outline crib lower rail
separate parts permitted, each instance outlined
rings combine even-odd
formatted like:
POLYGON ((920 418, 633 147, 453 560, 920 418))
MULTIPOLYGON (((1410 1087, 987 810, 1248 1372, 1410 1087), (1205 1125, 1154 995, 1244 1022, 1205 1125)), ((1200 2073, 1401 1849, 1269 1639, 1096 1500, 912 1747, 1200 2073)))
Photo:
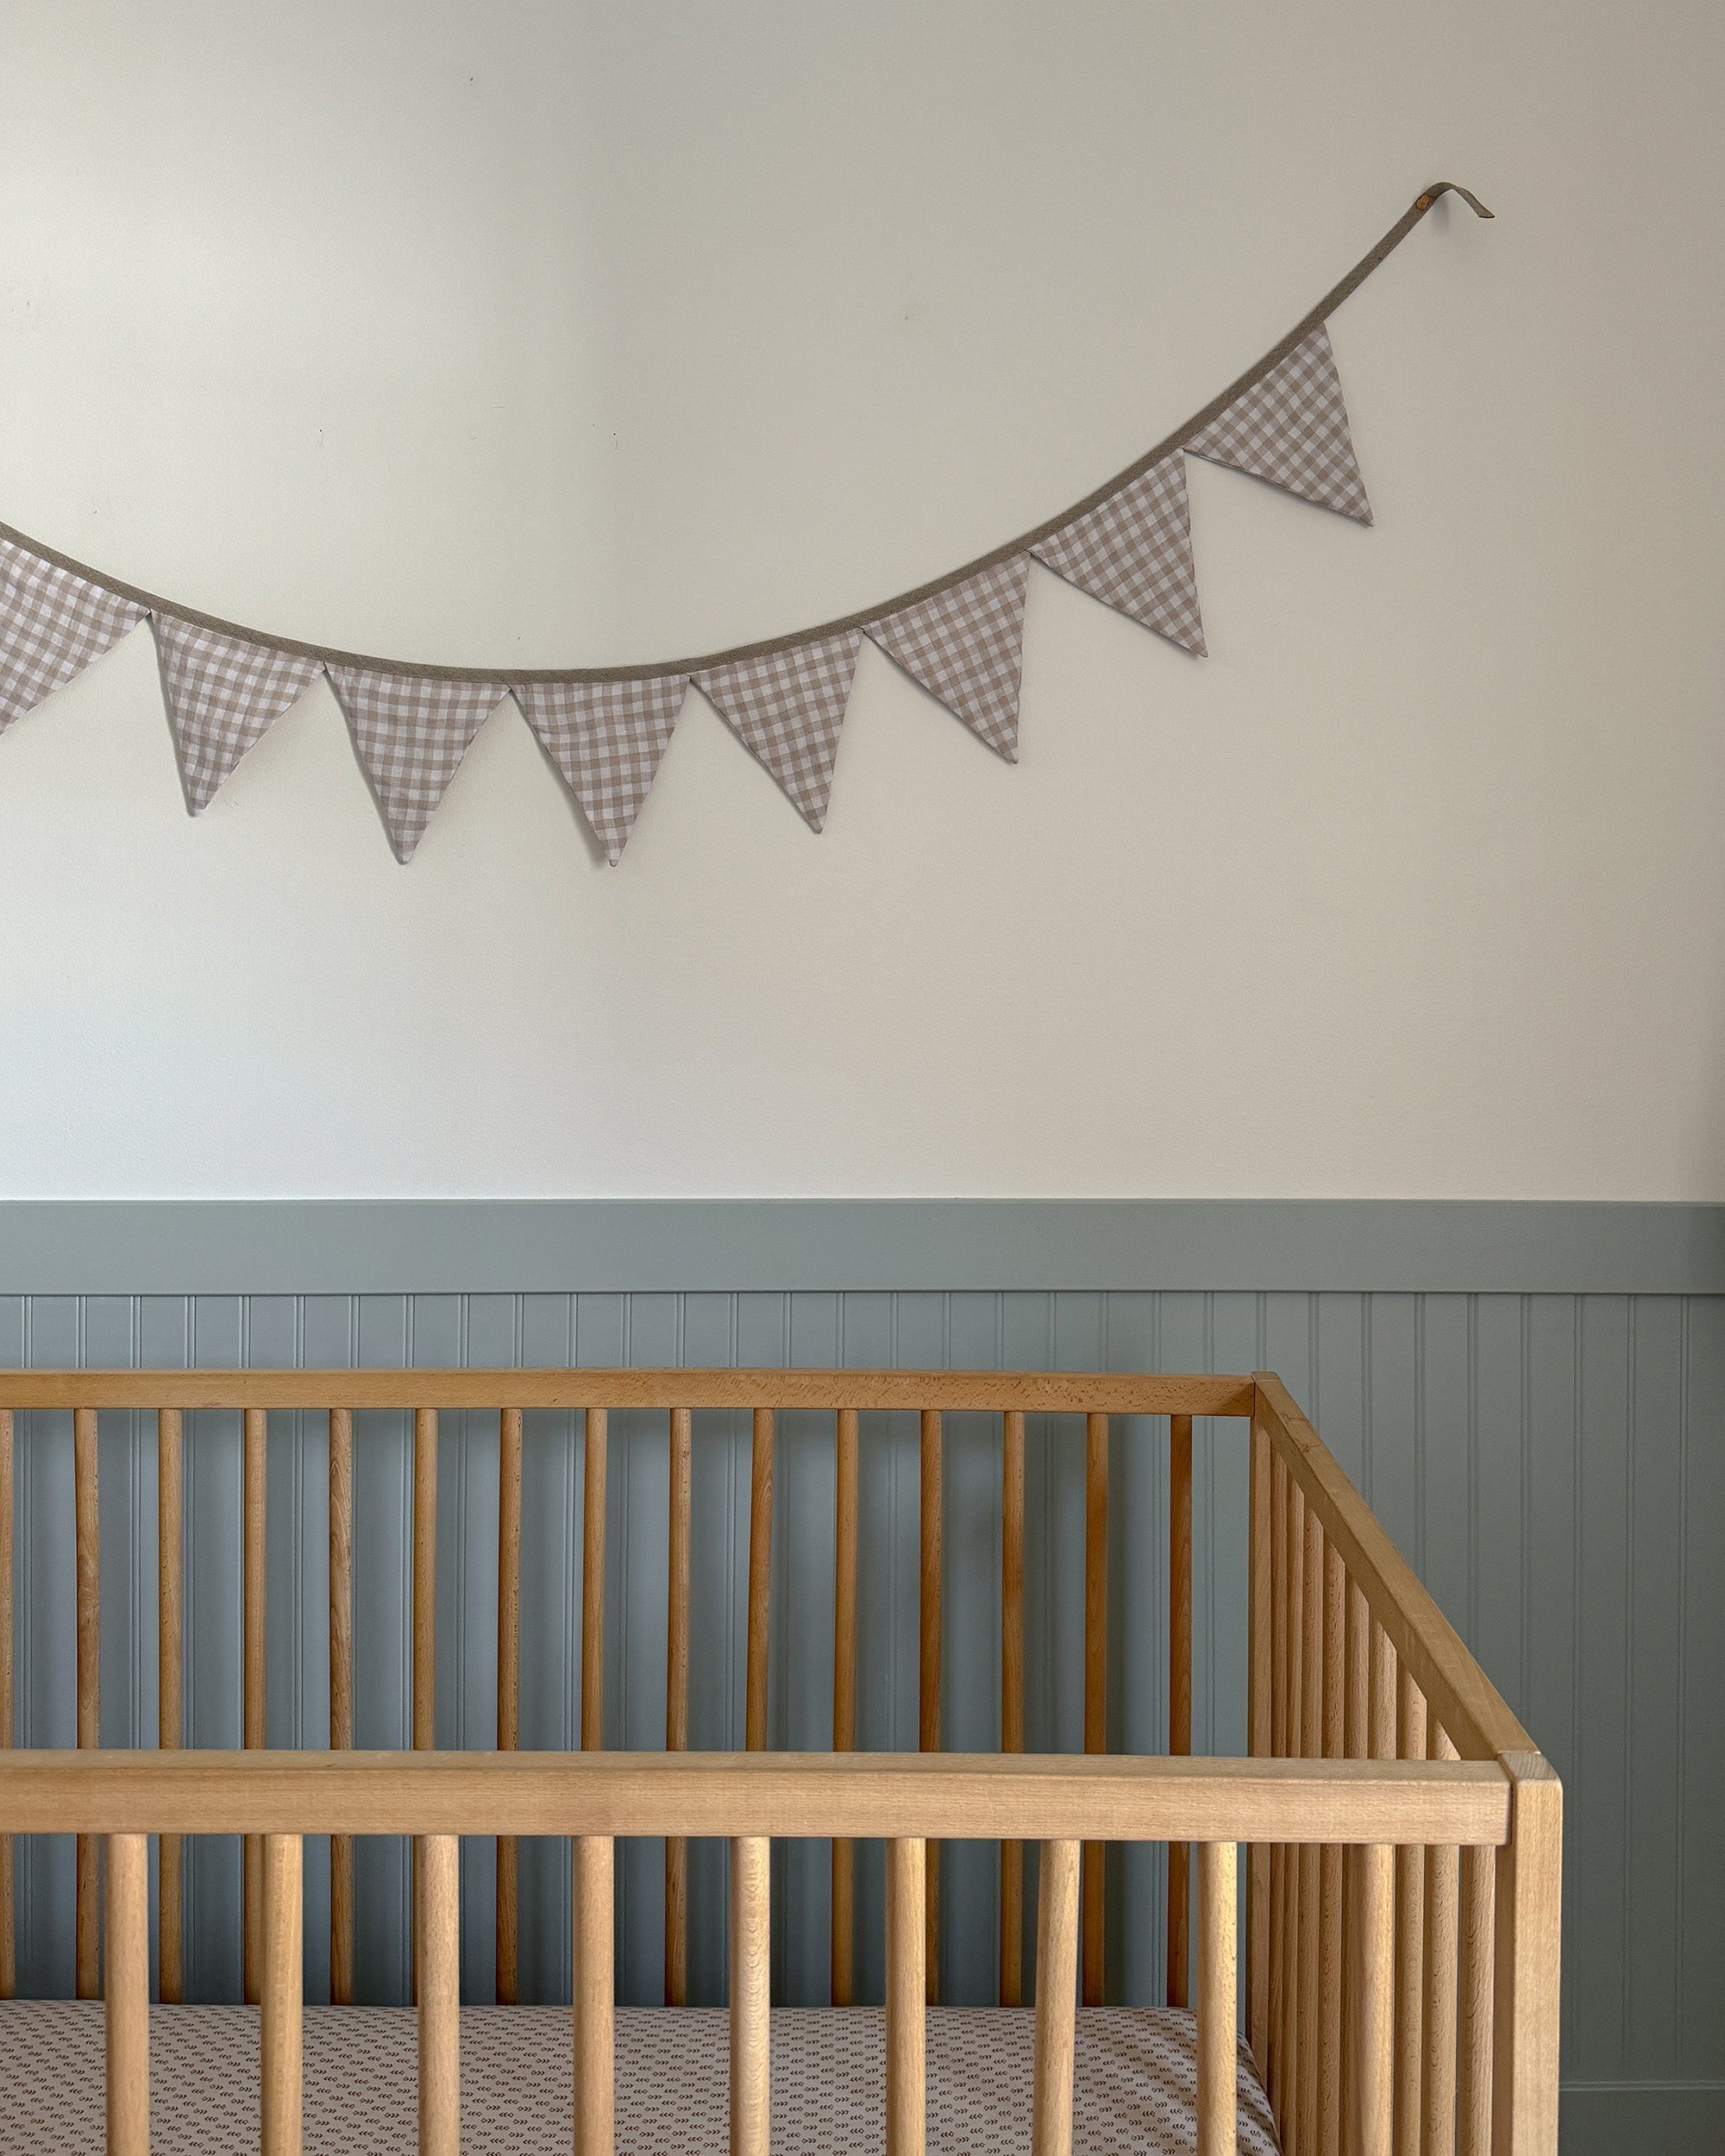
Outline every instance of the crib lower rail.
POLYGON ((888 1844, 886 2135, 888 2156, 919 2156, 925 2144, 927 1842, 963 1837, 1039 1842, 1032 2144, 1037 2156, 1070 2156, 1082 1852, 1087 1841, 1175 1841, 1196 1845, 1197 2149, 1200 2156, 1231 2156, 1237 2145, 1239 1844, 1357 1847, 1362 1886, 1349 2147, 1359 2156, 1391 2156, 1393 1935, 1381 1916, 1393 1887, 1396 1849, 1429 1845, 1508 1858, 1514 1774, 1498 1762, 830 1755, 16 1753, 0 1763, 0 1830, 105 1835, 108 2147, 111 2156, 146 2156, 149 2143, 148 1834, 246 1833, 260 1840, 260 2143, 266 2156, 296 2156, 301 2147, 303 1837, 308 1833, 405 1833, 415 1838, 415 1990, 418 2021, 420 2149, 455 2156, 460 2135, 459 1846, 461 1834, 568 1834, 574 1841, 574 2146, 578 2156, 609 2156, 613 2144, 615 1837, 702 1834, 727 1840, 730 1852, 731 2147, 737 2156, 767 2156, 769 2120, 770 1848, 775 1837, 879 1837, 888 1844))

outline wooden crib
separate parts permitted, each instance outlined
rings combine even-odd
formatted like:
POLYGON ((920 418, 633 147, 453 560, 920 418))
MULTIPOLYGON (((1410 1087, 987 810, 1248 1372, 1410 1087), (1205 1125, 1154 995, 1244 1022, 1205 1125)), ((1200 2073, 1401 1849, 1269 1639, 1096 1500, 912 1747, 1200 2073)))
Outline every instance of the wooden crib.
POLYGON ((1552 2156, 1557 2132, 1561 1791, 1557 1779, 1276 1376, 707 1369, 348 1371, 0 1375, 0 1733, 12 1734, 13 1411, 72 1410, 77 1580, 77 1752, 7 1752, 0 1775, 0 1995, 15 1992, 12 1839, 16 1833, 76 1833, 76 1990, 104 2009, 106 2147, 132 2156, 151 2146, 148 1837, 160 1835, 158 1997, 182 1996, 182 1836, 242 1834, 245 1996, 260 2005, 258 2146, 279 2156, 302 2147, 303 1838, 331 1836, 331 1998, 353 1993, 354 1835, 413 1837, 418 2147, 447 2156, 461 2143, 458 1838, 497 1837, 497 1999, 516 1998, 518 1837, 573 1838, 573 2147, 589 2156, 614 2147, 614 1839, 665 1838, 665 2003, 687 1999, 687 1838, 724 1838, 729 1854, 729 2147, 766 2156, 769 2119, 769 1851, 774 1837, 831 1839, 832 2006, 851 2005, 856 1839, 887 1843, 884 2081, 873 2128, 892 2156, 921 2151, 944 1840, 1000 1843, 1000 2006, 1019 2007, 1026 1845, 1038 1844, 1034 1994, 1026 2136, 1038 2156, 1070 2152, 1079 2011, 1103 2005, 1106 1843, 1166 1844, 1168 2006, 1194 2007, 1195 2117, 1183 2130, 1202 2156, 1235 2149, 1242 2090, 1262 2103, 1285 2156, 1552 2156), (329 1413, 330 1750, 265 1750, 265 1465, 271 1409, 329 1413), (831 1753, 767 1752, 768 1613, 776 1411, 831 1413, 836 1451, 831 1753), (601 1750, 607 1409, 666 1412, 670 1446, 666 1750, 601 1750), (885 1409, 920 1413, 919 1753, 856 1752, 859 1417, 885 1409), (518 1751, 522 1413, 537 1408, 585 1411, 580 1754, 518 1751), (497 1750, 435 1750, 437 1413, 465 1407, 500 1413, 497 1750), (181 1415, 204 1408, 243 1417, 243 1752, 182 1750, 181 1415), (160 1750, 99 1750, 97 1416, 102 1409, 155 1410, 159 1432, 160 1750), (1164 1418, 1170 1432, 1169 1755, 1110 1754, 1106 1720, 1110 1418, 1164 1418), (381 1407, 412 1412, 412 1752, 353 1750, 352 1414, 381 1407), (982 1411, 1001 1418, 1000 1754, 942 1753, 943 1414, 982 1411), (752 1410, 745 1752, 688 1752, 692 1450, 703 1409, 752 1410), (1083 1436, 1085 1491, 1083 1757, 1024 1755, 1026 1415, 1083 1436), (1235 1418, 1249 1452, 1248 1758, 1192 1758, 1192 1419, 1235 1418), (1196 1940, 1189 1940, 1189 1852, 1195 1844, 1196 1940), (1244 2049, 1235 1942, 1244 1913, 1244 2049))

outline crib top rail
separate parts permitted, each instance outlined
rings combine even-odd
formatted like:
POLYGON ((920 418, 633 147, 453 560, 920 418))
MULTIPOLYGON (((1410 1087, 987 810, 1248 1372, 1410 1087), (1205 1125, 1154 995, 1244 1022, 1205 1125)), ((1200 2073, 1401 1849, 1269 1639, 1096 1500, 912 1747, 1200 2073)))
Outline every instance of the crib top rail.
POLYGON ((0 1760, 0 1832, 465 1834, 1062 1839, 1502 1846, 1509 1836, 1510 1779, 1496 1763, 971 1754, 140 1752, 109 1751, 15 1752, 0 1760))
POLYGON ((91 1408, 123 1410, 369 1409, 737 1409, 1048 1413, 1251 1417, 1258 1388, 1251 1376, 876 1369, 547 1368, 543 1369, 25 1370, 0 1372, 0 1410, 91 1408))

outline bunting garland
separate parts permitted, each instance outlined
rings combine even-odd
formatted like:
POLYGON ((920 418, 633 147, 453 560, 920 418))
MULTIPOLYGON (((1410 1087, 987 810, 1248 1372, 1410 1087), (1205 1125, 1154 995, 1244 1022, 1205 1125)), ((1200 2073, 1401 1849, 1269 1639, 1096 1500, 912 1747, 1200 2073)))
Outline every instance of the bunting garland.
POLYGON ((1187 453, 1248 473, 1314 503, 1370 525, 1372 517, 1353 450, 1346 406, 1326 327, 1320 323, 1291 354, 1185 444, 1187 453))
POLYGON ((1023 629, 1029 558, 1019 555, 915 605, 868 624, 869 638, 1009 761, 1017 761, 1017 730, 1023 629))
POLYGON ((693 680, 726 722, 775 779, 812 827, 819 832, 825 818, 840 730, 862 637, 853 631, 781 649, 695 674, 693 680))
POLYGON ((242 758, 276 718, 292 705, 323 670, 316 659, 237 639, 164 612, 153 619, 167 709, 176 740, 187 805, 193 815, 200 813, 242 758))
POLYGON ((1032 550, 1037 558, 1071 583, 1189 651, 1201 656, 1206 653, 1193 561, 1183 454, 1175 454, 1151 467, 1090 511, 1049 536, 1032 550))
POLYGON ((619 860, 693 683, 817 832, 827 812, 841 729, 864 637, 1003 758, 1016 761, 1026 598, 1032 560, 1189 654, 1206 655, 1192 547, 1184 459, 1190 455, 1246 474, 1365 525, 1372 522, 1327 325, 1328 317, 1446 193, 1454 191, 1482 218, 1491 215, 1466 190, 1442 182, 1423 192, 1380 242, 1264 358, 1181 429, 1073 509, 946 577, 846 619, 752 646, 654 667, 499 671, 480 675, 324 649, 200 615, 121 583, 0 525, 0 734, 149 618, 189 811, 199 814, 250 749, 322 674, 331 681, 398 860, 408 862, 481 726, 511 693, 613 864, 619 860))
POLYGON ((509 693, 505 685, 374 672, 361 668, 330 666, 329 675, 349 721, 359 757, 384 819, 392 849, 400 862, 408 862, 480 726, 509 693))
POLYGON ((555 680, 517 685, 514 693, 529 724, 575 796, 612 866, 617 863, 672 735, 687 693, 687 678, 680 675, 605 681, 555 680))
POLYGON ((28 549, 27 543, 0 535, 0 731, 69 681, 144 618, 146 608, 28 549))

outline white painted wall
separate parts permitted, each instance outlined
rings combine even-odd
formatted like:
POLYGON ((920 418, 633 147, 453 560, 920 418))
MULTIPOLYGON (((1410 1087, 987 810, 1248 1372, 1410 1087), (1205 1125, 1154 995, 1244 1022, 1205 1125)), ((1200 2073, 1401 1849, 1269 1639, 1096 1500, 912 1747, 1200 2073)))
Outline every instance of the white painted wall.
POLYGON ((1021 766, 1007 768, 865 647, 826 834, 817 839, 694 699, 620 870, 606 870, 513 713, 482 736, 411 867, 395 866, 327 690, 283 721, 200 821, 185 816, 146 631, 0 741, 0 1194, 1373 1194, 1725 1198, 1725 431, 1720 416, 1722 12, 1709 4, 1157 5, 378 4, 0 0, 0 518, 190 605, 357 648, 482 665, 643 660, 788 628, 882 596, 979 551, 1088 489, 1249 364, 1433 177, 1473 185, 1500 222, 1441 208, 1333 324, 1377 525, 1371 532, 1200 466, 1191 491, 1211 659, 1196 663, 1037 572, 1030 599, 1021 766))

